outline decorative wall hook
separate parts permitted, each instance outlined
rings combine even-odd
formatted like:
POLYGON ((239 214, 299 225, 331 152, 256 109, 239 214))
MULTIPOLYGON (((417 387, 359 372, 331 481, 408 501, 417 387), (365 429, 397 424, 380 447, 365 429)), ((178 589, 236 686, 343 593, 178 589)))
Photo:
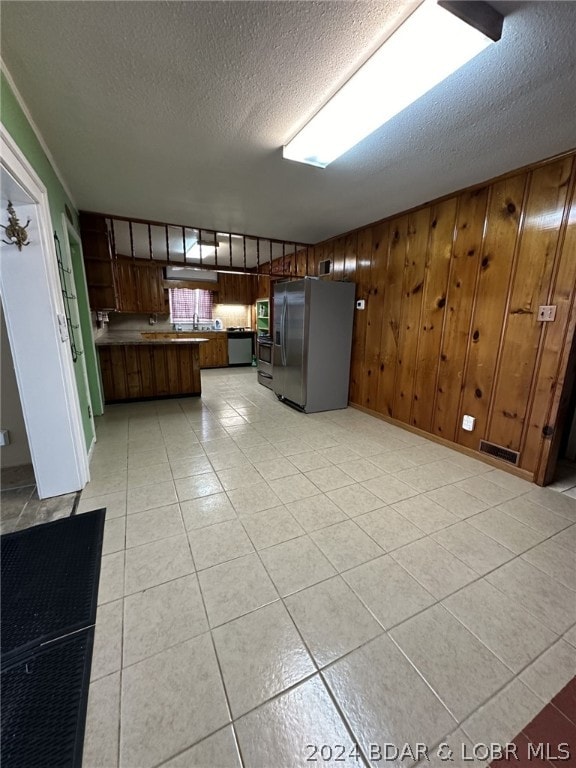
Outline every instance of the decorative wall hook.
POLYGON ((24 226, 21 225, 11 202, 12 201, 8 201, 7 211, 9 215, 8 219, 9 223, 8 226, 0 225, 5 230, 6 234, 10 239, 1 241, 7 244, 15 244, 21 252, 23 246, 29 245, 28 238, 28 234, 26 230, 30 223, 30 218, 24 226))

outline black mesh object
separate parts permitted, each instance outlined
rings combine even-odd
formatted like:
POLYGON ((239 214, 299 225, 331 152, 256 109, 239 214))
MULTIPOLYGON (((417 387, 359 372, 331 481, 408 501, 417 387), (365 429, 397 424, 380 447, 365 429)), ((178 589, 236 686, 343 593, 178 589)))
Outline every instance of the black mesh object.
POLYGON ((3 661, 7 661, 48 641, 91 625, 95 623, 105 509, 100 509, 1 536, 1 605, 2 619, 1 650, 3 661))
POLYGON ((90 628, 51 643, 26 656, 4 664, 1 675, 1 751, 3 768, 79 768, 81 764, 94 629, 90 628))

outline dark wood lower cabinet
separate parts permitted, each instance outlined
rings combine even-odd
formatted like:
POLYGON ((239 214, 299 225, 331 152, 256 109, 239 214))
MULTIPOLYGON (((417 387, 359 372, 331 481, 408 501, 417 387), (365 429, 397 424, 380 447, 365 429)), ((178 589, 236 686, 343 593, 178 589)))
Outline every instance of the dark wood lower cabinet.
POLYGON ((159 397, 201 395, 200 360, 200 344, 169 343, 165 344, 151 344, 98 346, 105 402, 109 403, 126 400, 159 397))

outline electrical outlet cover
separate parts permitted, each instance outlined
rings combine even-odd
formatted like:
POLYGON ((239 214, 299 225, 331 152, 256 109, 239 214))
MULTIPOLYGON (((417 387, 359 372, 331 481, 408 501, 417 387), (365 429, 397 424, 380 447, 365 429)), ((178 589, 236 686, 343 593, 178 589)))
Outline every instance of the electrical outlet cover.
POLYGON ((475 417, 468 415, 464 415, 462 422, 462 428, 466 431, 473 431, 475 427, 475 421, 476 421, 475 417))

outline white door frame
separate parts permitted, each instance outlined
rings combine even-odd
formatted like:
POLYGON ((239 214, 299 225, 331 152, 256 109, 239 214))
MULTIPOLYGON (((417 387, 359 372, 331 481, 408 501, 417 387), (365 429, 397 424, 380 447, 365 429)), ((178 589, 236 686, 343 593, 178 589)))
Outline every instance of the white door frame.
MULTIPOLYGON (((69 341, 66 337, 64 304, 60 286, 48 197, 46 188, 4 126, 0 123, 0 150, 2 181, 19 192, 20 202, 14 206, 22 224, 31 219, 28 230, 30 244, 19 251, 15 245, 0 244, 0 291, 39 497, 43 498, 81 490, 89 479, 89 468, 69 341)), ((1 220, 7 222, 5 205, 8 189, 2 191, 1 220)), ((5 239, 4 230, 0 230, 0 239, 5 239)))

